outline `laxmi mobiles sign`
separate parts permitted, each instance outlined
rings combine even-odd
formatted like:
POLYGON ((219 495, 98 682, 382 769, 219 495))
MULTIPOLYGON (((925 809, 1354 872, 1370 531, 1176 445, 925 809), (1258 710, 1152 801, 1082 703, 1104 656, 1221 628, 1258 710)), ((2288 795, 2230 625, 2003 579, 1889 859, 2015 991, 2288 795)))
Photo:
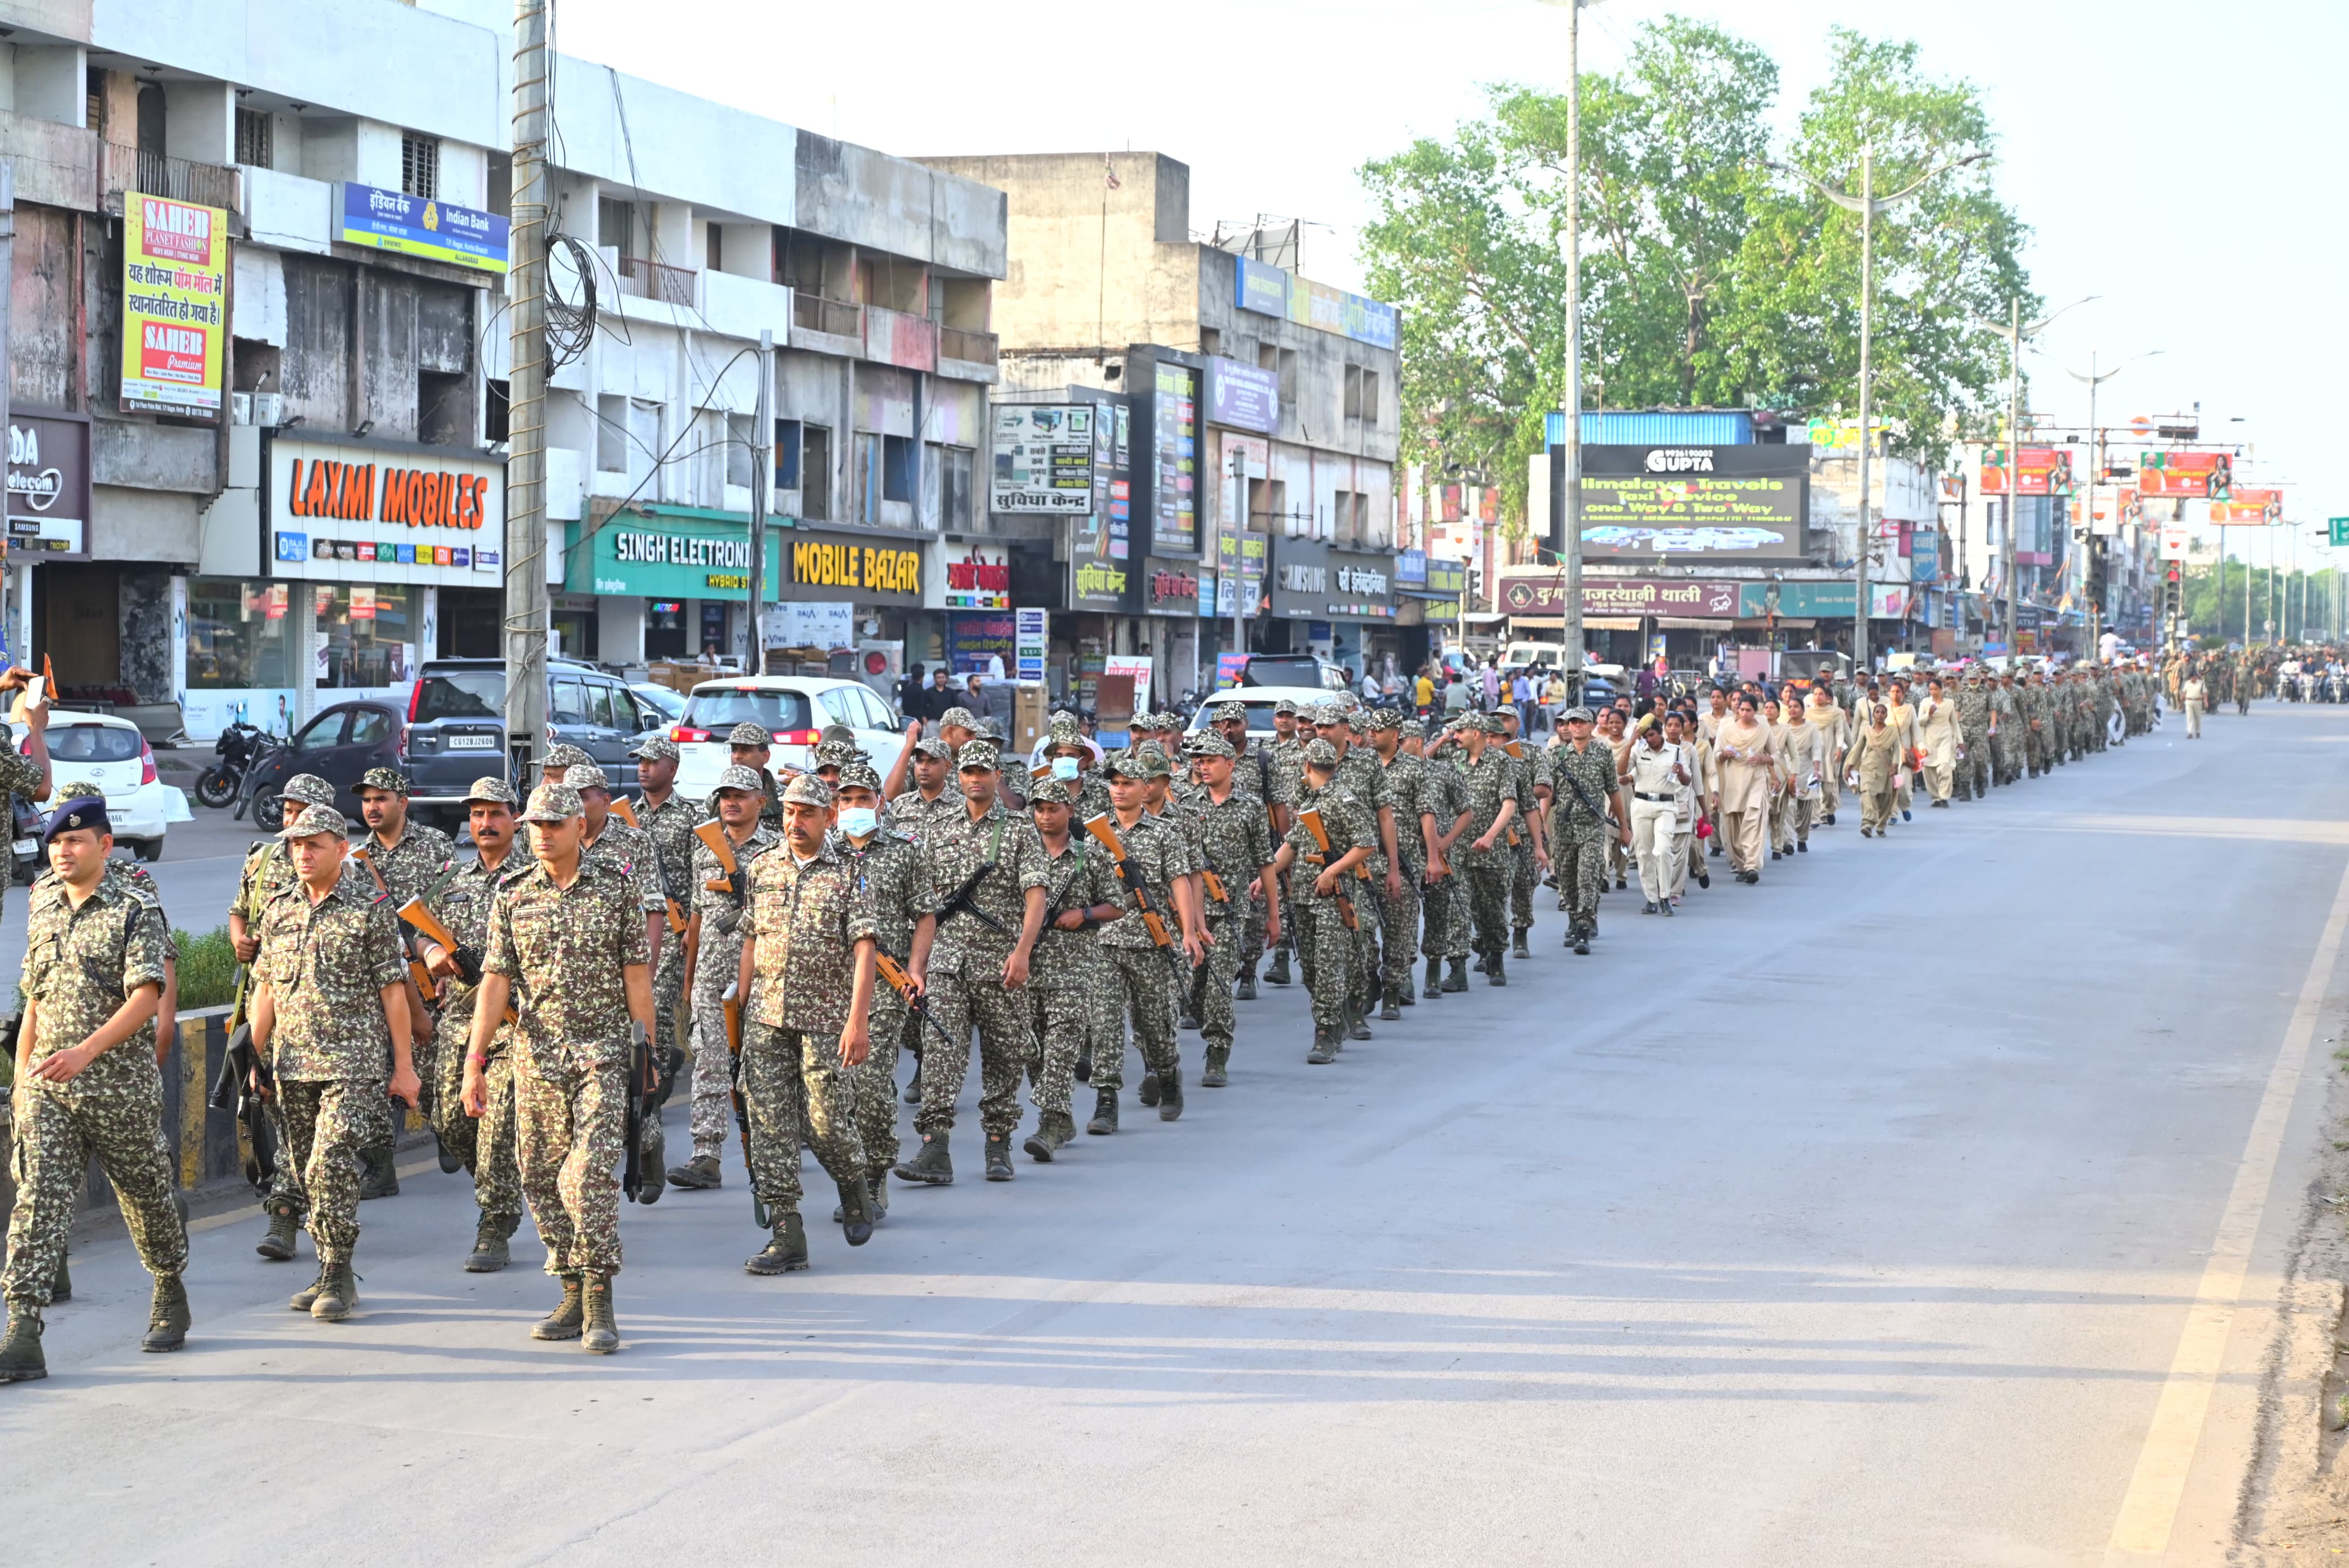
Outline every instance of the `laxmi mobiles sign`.
POLYGON ((320 581, 468 585, 501 572, 504 527, 503 464, 476 453, 405 443, 359 445, 280 438, 271 446, 269 520, 272 575, 320 581))
POLYGON ((120 402, 125 408, 217 415, 222 400, 228 249, 226 214, 222 210, 132 192, 124 201, 124 290, 120 402))

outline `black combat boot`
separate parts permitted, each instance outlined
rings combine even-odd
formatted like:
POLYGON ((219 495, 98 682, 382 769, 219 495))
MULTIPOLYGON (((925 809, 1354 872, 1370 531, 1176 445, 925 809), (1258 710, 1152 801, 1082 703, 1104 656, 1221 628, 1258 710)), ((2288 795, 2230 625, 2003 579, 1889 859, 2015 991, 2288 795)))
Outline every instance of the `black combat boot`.
POLYGON ((1588 955, 1590 951, 1590 941, 1595 932, 1588 928, 1578 928, 1573 934, 1573 951, 1578 955, 1588 955))
POLYGON ((510 1239, 518 1223, 518 1219, 483 1213, 478 1221, 476 1241, 462 1267, 465 1273, 495 1273, 506 1268, 511 1260, 510 1239))
POLYGON ((910 1106, 919 1106, 922 1101, 921 1084, 918 1059, 916 1070, 902 1098, 904 1103, 910 1106))
POLYGON ((1143 1107, 1154 1107, 1160 1102, 1161 1088, 1155 1070, 1146 1070, 1137 1088, 1137 1100, 1143 1107))
POLYGON ((1447 975, 1441 987, 1443 991, 1450 993, 1464 993, 1468 987, 1465 956, 1455 955, 1449 959, 1447 975))
POLYGON ((984 1135, 984 1179, 989 1181, 999 1182, 1014 1181, 1016 1174, 1009 1155, 1009 1133, 989 1131, 984 1135))
POLYGON ((547 1316, 533 1326, 531 1331, 532 1338, 543 1341, 562 1341, 580 1337, 584 1320, 583 1275, 576 1272, 560 1274, 563 1295, 559 1302, 547 1316))
POLYGON ((1306 1059, 1310 1065, 1326 1065, 1334 1061, 1340 1047, 1340 1030, 1333 1028, 1316 1026, 1312 1046, 1306 1059))
POLYGON ((1528 927, 1516 927, 1514 932, 1510 956, 1529 960, 1530 954, 1528 941, 1528 927))
POLYGON ((309 1313, 317 1321, 340 1322, 350 1316, 360 1304, 356 1288, 357 1280, 349 1260, 324 1264, 309 1313))
POLYGON ((835 1189, 841 1200, 840 1210, 844 1238, 852 1247, 864 1245, 872 1237, 874 1220, 871 1208, 870 1195, 861 1172, 843 1180, 835 1179, 835 1189))
POLYGON ((1290 966, 1290 951, 1285 946, 1275 951, 1271 964, 1265 975, 1266 983, 1285 987, 1292 983, 1290 966))
POLYGON ((1161 1092, 1158 1111, 1162 1121, 1172 1121, 1179 1119, 1185 1108, 1184 1090, 1180 1067, 1170 1068, 1160 1080, 1161 1092))
POLYGON ((1206 1052, 1200 1082, 1202 1087, 1226 1088, 1228 1081, 1226 1069, 1230 1049, 1229 1046, 1210 1046, 1206 1052))
POLYGON ((665 1161, 665 1134, 657 1119, 647 1118, 640 1133, 639 1150, 640 1181, 636 1202, 647 1206, 657 1202, 666 1186, 665 1161))
POLYGON ((1444 988, 1442 976, 1443 962, 1441 956, 1432 955, 1426 959, 1426 970, 1423 992, 1424 996, 1430 999, 1439 998, 1444 988))
POLYGON ((1096 1089, 1096 1110, 1085 1128, 1089 1135, 1112 1135, 1118 1130, 1119 1121, 1118 1091, 1112 1089, 1096 1089))
POLYGON ((72 1299, 73 1291, 67 1255, 61 1252, 57 1273, 53 1280, 49 1305, 53 1306, 68 1302, 72 1299))
POLYGON ((722 1185, 722 1166, 716 1156, 697 1154, 686 1162, 667 1171, 667 1182, 682 1190, 703 1190, 718 1188, 722 1185))
POLYGON ((1384 990, 1381 1009, 1380 1015, 1381 1021, 1401 1021, 1401 997, 1396 988, 1390 987, 1384 990))
POLYGON ((886 1169, 867 1172, 866 1182, 869 1214, 875 1227, 885 1219, 888 1205, 887 1173, 886 1169))
POLYGON ((1236 990, 1236 1000, 1251 1001, 1257 999, 1257 975, 1253 965, 1239 976, 1236 990))
POLYGON ((1051 1162, 1056 1153, 1072 1140, 1075 1131, 1073 1119, 1067 1112, 1040 1111, 1037 1130, 1024 1141, 1023 1149, 1036 1162, 1051 1162))
POLYGON ((808 1245, 802 1216, 794 1211, 774 1217, 771 1240, 761 1251, 746 1261, 744 1272, 756 1275, 773 1275, 807 1270, 810 1265, 808 1245))
POLYGON ((8 1306, 5 1337, 0 1337, 0 1383, 43 1379, 47 1374, 40 1342, 44 1325, 38 1309, 29 1303, 11 1302, 8 1306))
POLYGON ((257 1254, 271 1261, 290 1261, 295 1257, 297 1225, 296 1212, 291 1204, 280 1202, 267 1207, 268 1225, 264 1236, 255 1246, 257 1254))
POLYGON ((1488 955, 1485 972, 1489 986, 1504 986, 1507 984, 1503 955, 1498 951, 1488 955))
POLYGON ((620 1338, 616 1321, 610 1278, 602 1273, 585 1275, 585 1319, 582 1348, 586 1354, 613 1355, 620 1346, 620 1338))
POLYGON ((911 1161, 899 1163, 895 1173, 902 1180, 912 1183, 940 1185, 951 1184, 954 1179, 949 1151, 949 1131, 943 1130, 923 1136, 921 1149, 911 1161))
POLYGON ((1350 1024, 1345 1032, 1345 1038, 1357 1041, 1366 1041, 1375 1037, 1369 1026, 1367 1006, 1350 1010, 1350 1024))
POLYGON ((358 1193, 360 1200, 365 1201, 398 1195, 399 1190, 396 1168, 396 1155, 393 1147, 385 1146, 360 1150, 362 1165, 358 1193))
POLYGON ((142 1339, 141 1351, 152 1353, 169 1353, 183 1347, 191 1320, 187 1295, 181 1274, 157 1274, 154 1283, 149 1331, 142 1339))

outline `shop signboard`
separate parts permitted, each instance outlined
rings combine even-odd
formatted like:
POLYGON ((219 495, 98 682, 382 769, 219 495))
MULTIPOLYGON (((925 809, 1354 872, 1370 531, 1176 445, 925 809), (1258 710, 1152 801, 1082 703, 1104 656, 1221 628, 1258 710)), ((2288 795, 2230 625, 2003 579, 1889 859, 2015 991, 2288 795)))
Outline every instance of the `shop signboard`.
POLYGON ((504 531, 504 468, 499 459, 449 448, 397 442, 358 444, 280 438, 270 445, 268 526, 272 542, 266 569, 272 576, 333 582, 474 586, 500 576, 504 531))
POLYGON ((1909 560, 1911 581, 1918 584, 1930 584, 1939 580, 1940 574, 1941 537, 1937 528, 1920 527, 1911 533, 1909 560))
POLYGON ((1148 614, 1173 616, 1196 616, 1199 609, 1201 580, 1195 563, 1164 560, 1145 558, 1143 573, 1143 606, 1148 614))
POLYGON ((1207 423, 1272 435, 1278 427, 1278 376, 1275 373, 1224 357, 1210 357, 1206 373, 1207 423))
POLYGON ((127 409, 217 416, 222 401, 229 228, 225 211, 133 192, 124 198, 124 274, 120 403, 127 409))
POLYGON ((1017 621, 1012 612, 953 613, 947 616, 947 649, 952 674, 957 677, 975 673, 984 673, 999 663, 1003 671, 1009 674, 1017 665, 1017 621))
MULTIPOLYGON (((2022 447, 2016 470, 2014 493, 2025 496, 2069 495, 2074 488, 2070 451, 2059 447, 2022 447)), ((2009 494, 2008 458, 2004 447, 1985 448, 1981 467, 1981 491, 1985 495, 2009 494)))
POLYGON ((1314 542, 1283 539, 1274 544, 1271 609, 1275 617, 1350 620, 1392 619, 1395 612, 1392 601, 1394 559, 1392 554, 1341 551, 1314 542))
POLYGON ((1090 512, 1095 509, 1096 428, 1106 411, 1101 405, 1082 403, 1042 405, 999 404, 994 410, 990 510, 1009 513, 1090 512))
POLYGON ((91 495, 90 425, 87 417, 10 411, 6 471, 7 553, 44 563, 89 560, 88 531, 91 495))
POLYGON ((944 607, 957 609, 1010 609, 1010 568, 1009 552, 999 550, 991 562, 985 550, 978 546, 944 546, 944 607))
POLYGON ((827 654, 855 647, 854 604, 844 601, 781 602, 764 618, 767 647, 775 648, 814 649, 827 654))
POLYGON ((1014 611, 1016 666, 1012 671, 1014 678, 1023 682, 1045 680, 1049 645, 1049 612, 1040 608, 1022 608, 1014 611))
MULTIPOLYGON (((1739 583, 1729 582, 1599 578, 1585 577, 1582 586, 1584 615, 1623 617, 1660 616, 1733 619, 1739 614, 1739 583)), ((1501 573, 1497 607, 1511 614, 1557 616, 1565 603, 1562 574, 1555 568, 1507 570, 1501 573)))
POLYGON ((509 219, 425 197, 347 182, 342 185, 339 239, 344 243, 396 253, 475 271, 502 274, 509 270, 509 219))
POLYGON ((1401 313, 1394 306, 1300 278, 1279 267, 1239 255, 1236 260, 1235 302, 1241 310, 1278 317, 1386 349, 1397 347, 1401 313))
MULTIPOLYGON (((583 527, 585 547, 570 551, 565 587, 568 592, 681 599, 743 598, 749 588, 750 552, 746 515, 666 506, 629 507, 583 527)), ((770 600, 779 581, 774 536, 771 534, 765 582, 770 600)), ((808 646, 810 642, 784 642, 772 646, 808 646)))
POLYGON ((1807 519, 1810 449, 1807 444, 1674 447, 1592 444, 1583 447, 1581 529, 1584 560, 1623 562, 1691 561, 1793 563, 1806 560, 1804 531, 1807 519))
POLYGON ((1197 430, 1196 373, 1185 365, 1162 360, 1154 363, 1153 452, 1154 472, 1152 550, 1181 555, 1197 552, 1197 430))
POLYGON ((779 575, 773 593, 777 600, 842 600, 879 608, 916 609, 923 607, 923 550, 874 536, 802 527, 768 531, 765 546, 779 575))

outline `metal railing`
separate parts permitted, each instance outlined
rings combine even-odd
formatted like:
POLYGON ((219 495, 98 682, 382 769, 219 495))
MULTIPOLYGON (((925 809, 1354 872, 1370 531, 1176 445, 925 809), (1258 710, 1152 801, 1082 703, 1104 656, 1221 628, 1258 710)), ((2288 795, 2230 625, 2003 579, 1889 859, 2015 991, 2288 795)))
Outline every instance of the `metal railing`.
POLYGON ((108 142, 102 145, 102 196, 112 198, 137 193, 243 211, 242 175, 240 170, 168 156, 131 145, 108 142))
POLYGON ((941 325, 939 332, 938 354, 940 357, 968 363, 993 366, 998 363, 999 337, 994 333, 941 325))
POLYGON ((802 330, 861 339, 864 334, 862 308, 856 304, 834 300, 802 291, 793 293, 792 316, 794 326, 802 330))
POLYGON ((698 273, 695 270, 673 267, 640 257, 622 256, 618 263, 623 294, 688 308, 698 304, 698 273))

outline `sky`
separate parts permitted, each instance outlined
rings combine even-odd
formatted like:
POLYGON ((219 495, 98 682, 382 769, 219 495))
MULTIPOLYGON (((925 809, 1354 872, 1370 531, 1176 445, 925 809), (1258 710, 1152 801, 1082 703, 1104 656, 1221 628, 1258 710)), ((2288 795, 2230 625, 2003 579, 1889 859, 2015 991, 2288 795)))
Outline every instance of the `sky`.
MULTIPOLYGON (((1671 11, 1714 22, 1766 47, 1780 64, 1785 119, 1823 76, 1830 26, 1919 42, 1928 73, 1975 82, 2000 134, 2001 191, 2033 232, 2024 257, 2049 308, 2096 295, 2047 328, 2025 360, 2034 413, 2065 425, 2087 422, 2087 390, 2064 374, 2159 350, 2103 385, 2097 422, 2200 409, 2205 439, 2249 448, 2238 482, 2284 484, 2287 521, 2316 526, 2300 550, 2306 562, 2328 516, 2349 515, 2349 473, 2334 458, 2328 388, 2349 356, 2349 320, 2335 275, 2349 253, 2349 216, 2333 192, 2348 138, 2336 63, 2349 52, 2349 7, 2292 0, 2247 0, 2228 7, 2147 0, 2123 8, 2080 0, 1977 0, 1964 6, 1837 0, 1805 5, 1606 0, 1581 12, 1584 68, 1615 69, 1640 22, 1671 11)), ((1368 211, 1356 172, 1361 164, 1477 114, 1488 83, 1563 88, 1568 13, 1536 0, 1192 0, 1179 6, 1112 0, 1030 13, 947 0, 896 0, 883 12, 758 0, 663 0, 655 27, 641 0, 554 0, 559 48, 812 129, 901 155, 1156 150, 1190 165, 1195 232, 1262 212, 1306 220, 1302 272, 1322 283, 1360 288, 1354 237, 1368 211)))

